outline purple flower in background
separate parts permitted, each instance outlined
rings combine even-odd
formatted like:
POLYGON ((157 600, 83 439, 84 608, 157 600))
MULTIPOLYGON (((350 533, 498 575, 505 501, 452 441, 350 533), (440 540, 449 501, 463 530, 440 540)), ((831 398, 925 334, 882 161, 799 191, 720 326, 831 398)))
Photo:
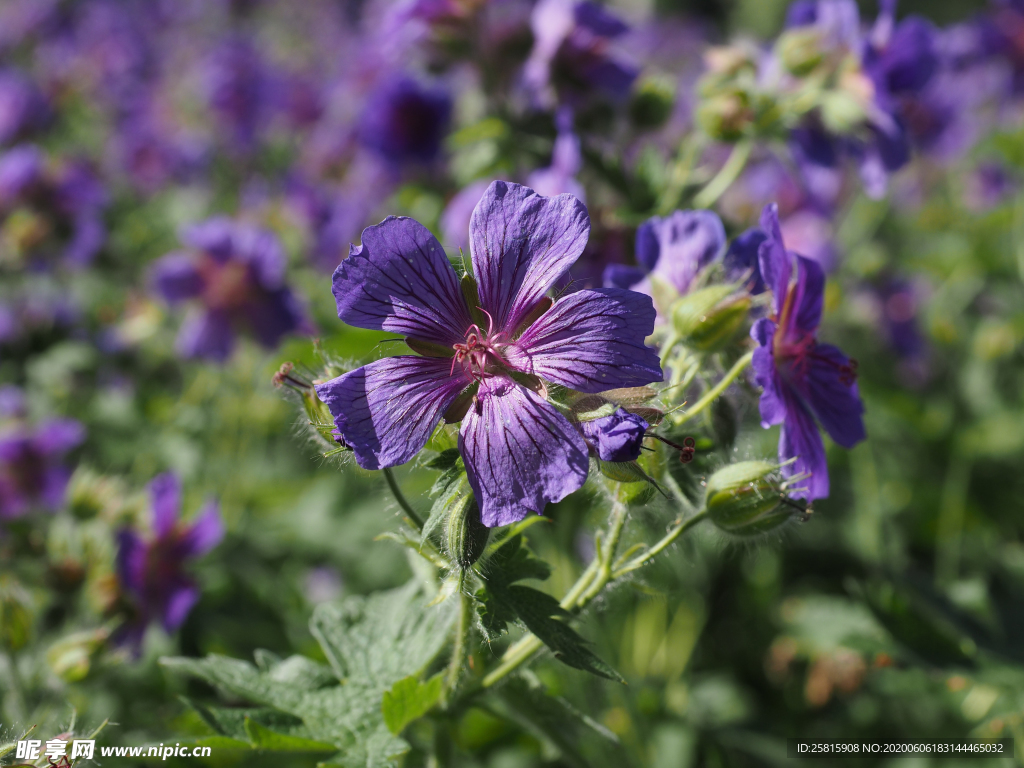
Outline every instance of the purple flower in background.
POLYGON ((531 18, 535 44, 524 69, 524 77, 527 87, 545 104, 554 105, 556 90, 566 101, 566 96, 576 96, 594 88, 615 100, 626 96, 638 74, 638 69, 609 50, 610 42, 629 31, 627 25, 596 2, 588 0, 540 0, 534 8, 531 18))
POLYGON ((803 481, 790 495, 811 500, 829 496, 829 480, 824 446, 816 424, 815 418, 837 443, 848 448, 864 438, 863 409, 856 382, 856 365, 834 346, 818 343, 816 335, 821 316, 824 290, 824 273, 816 262, 786 250, 779 226, 777 208, 770 204, 762 214, 761 227, 768 237, 759 250, 760 272, 772 294, 772 317, 756 320, 750 334, 758 344, 752 363, 756 381, 763 389, 760 401, 762 427, 782 424, 779 448, 779 462, 790 462, 782 468, 783 475, 803 481))
POLYGON ((286 259, 280 244, 273 233, 233 221, 225 217, 217 217, 186 230, 181 238, 192 252, 173 252, 158 260, 153 269, 153 281, 156 291, 169 303, 197 300, 178 334, 178 350, 183 356, 223 361, 232 353, 237 333, 248 332, 266 348, 274 348, 282 337, 290 333, 312 333, 313 329, 298 299, 285 283, 286 259))
POLYGON ((210 108, 243 150, 252 147, 271 118, 276 105, 276 88, 269 66, 252 41, 240 36, 233 36, 223 41, 210 57, 206 73, 210 108))
POLYGON ((644 437, 649 425, 643 418, 619 408, 613 414, 589 421, 582 422, 580 426, 586 441, 601 461, 614 462, 627 462, 636 460, 640 456, 644 437))
POLYGON ((156 477, 150 484, 153 537, 145 539, 132 529, 122 529, 118 535, 117 572, 121 588, 131 604, 131 617, 118 631, 116 641, 139 650, 147 624, 158 619, 169 634, 179 628, 199 598, 199 589, 185 571, 186 562, 207 553, 220 542, 224 534, 224 528, 216 501, 209 501, 190 525, 180 519, 182 502, 180 481, 175 475, 168 473, 156 477))
POLYGON ((657 278, 671 286, 680 293, 686 293, 699 271, 720 257, 725 249, 726 237, 723 224, 715 213, 705 210, 679 210, 665 217, 653 217, 640 225, 637 231, 635 255, 639 266, 610 265, 605 269, 604 280, 606 285, 634 289, 646 293, 650 290, 650 278, 657 278))
POLYGON ((441 216, 440 225, 445 247, 452 248, 469 249, 469 227, 473 211, 490 184, 488 180, 479 180, 471 183, 455 194, 449 202, 441 216))
POLYGON ((880 306, 880 318, 883 330, 894 352, 902 358, 909 359, 920 356, 925 348, 925 341, 918 326, 918 300, 912 282, 899 277, 890 276, 874 287, 874 291, 880 306))
POLYGON ((407 462, 425 445, 441 418, 461 422, 459 445, 485 526, 509 525, 582 487, 588 472, 588 450, 582 435, 545 397, 548 382, 590 393, 662 380, 658 354, 643 343, 653 329, 654 309, 649 297, 621 289, 582 290, 553 301, 545 295, 581 254, 589 237, 590 221, 584 205, 568 194, 546 199, 527 187, 496 180, 480 200, 470 222, 470 247, 474 276, 460 281, 438 241, 413 219, 392 217, 363 231, 362 244, 336 269, 333 288, 340 318, 351 325, 401 334, 420 356, 397 356, 377 361, 316 387, 361 467, 378 470, 407 462))
POLYGON ((28 133, 41 127, 47 122, 50 116, 50 109, 44 96, 32 82, 20 72, 12 69, 0 70, 0 144, 6 144, 24 138, 28 133))
POLYGON ((551 166, 531 172, 527 180, 528 185, 543 196, 553 196, 563 193, 572 194, 582 202, 586 202, 585 192, 582 186, 575 178, 582 166, 581 150, 579 137, 573 132, 573 116, 570 110, 562 108, 556 118, 558 132, 552 153, 551 166))
POLYGON ((34 509, 55 510, 63 503, 66 488, 71 472, 62 462, 63 456, 84 441, 85 431, 79 422, 69 419, 54 419, 42 423, 34 428, 19 426, 0 435, 0 519, 9 519, 21 516, 34 509))
POLYGON ((1019 188, 1019 181, 1011 175, 1008 169, 1004 164, 996 162, 982 162, 968 178, 964 196, 966 205, 970 208, 977 211, 985 211, 997 206, 1013 195, 1019 188))
POLYGON ((769 238, 761 229, 751 228, 735 238, 731 244, 723 260, 723 264, 728 278, 734 280, 745 278, 751 294, 756 295, 764 292, 765 284, 760 272, 759 261, 759 247, 769 238))
POLYGON ((408 76, 403 75, 385 81, 372 92, 359 120, 358 135, 362 144, 380 155, 386 162, 398 166, 408 163, 429 163, 437 157, 449 125, 452 107, 451 96, 441 88, 427 86, 408 76))

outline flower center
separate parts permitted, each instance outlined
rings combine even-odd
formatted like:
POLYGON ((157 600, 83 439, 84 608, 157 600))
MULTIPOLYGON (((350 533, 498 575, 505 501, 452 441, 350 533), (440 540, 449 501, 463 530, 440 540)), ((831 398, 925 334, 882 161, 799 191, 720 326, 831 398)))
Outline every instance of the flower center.
POLYGON ((803 381, 808 375, 812 362, 832 368, 839 372, 839 381, 844 386, 850 386, 856 381, 858 364, 854 358, 845 363, 840 363, 816 351, 818 346, 813 334, 807 334, 794 341, 784 338, 781 326, 774 341, 774 354, 781 372, 790 380, 803 381))
POLYGON ((476 324, 471 325, 468 330, 464 342, 454 344, 455 355, 452 366, 453 371, 456 364, 460 365, 477 382, 486 377, 509 370, 508 364, 502 355, 502 351, 507 342, 505 333, 492 334, 493 324, 486 333, 476 324))

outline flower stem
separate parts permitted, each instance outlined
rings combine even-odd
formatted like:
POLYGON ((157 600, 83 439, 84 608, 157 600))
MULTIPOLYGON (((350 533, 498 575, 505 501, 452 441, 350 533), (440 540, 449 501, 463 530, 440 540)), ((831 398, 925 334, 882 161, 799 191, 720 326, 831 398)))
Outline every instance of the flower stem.
POLYGON ((450 662, 445 677, 443 698, 446 704, 449 696, 456 688, 467 653, 471 618, 473 612, 469 596, 464 592, 460 590, 459 595, 459 613, 456 627, 455 642, 450 662))
POLYGON ((685 423, 708 407, 716 398, 720 396, 750 363, 753 356, 753 349, 741 357, 717 384, 709 390, 690 409, 673 420, 677 426, 685 423))
POLYGON ((705 509, 689 518, 674 525, 664 537, 649 549, 646 550, 636 557, 614 570, 611 579, 617 579, 641 567, 668 547, 682 534, 702 521, 708 516, 705 509))
POLYGON ((753 144, 750 140, 744 140, 735 145, 727 161, 714 178, 694 197, 693 203, 696 208, 709 208, 719 199, 736 180, 745 167, 750 156, 753 144))
POLYGON ((392 471, 389 467, 382 470, 390 490, 404 513, 406 518, 418 531, 422 531, 424 523, 420 516, 416 512, 409 503, 402 492, 392 471))

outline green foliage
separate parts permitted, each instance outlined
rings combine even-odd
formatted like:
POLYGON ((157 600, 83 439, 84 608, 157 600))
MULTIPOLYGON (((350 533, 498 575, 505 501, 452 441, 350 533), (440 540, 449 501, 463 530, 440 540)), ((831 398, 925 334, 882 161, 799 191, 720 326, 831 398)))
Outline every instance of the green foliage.
POLYGON ((383 693, 382 711, 385 724, 393 734, 399 734, 411 723, 429 712, 439 701, 442 690, 442 675, 438 674, 423 682, 413 676, 408 677, 398 681, 388 690, 383 693))

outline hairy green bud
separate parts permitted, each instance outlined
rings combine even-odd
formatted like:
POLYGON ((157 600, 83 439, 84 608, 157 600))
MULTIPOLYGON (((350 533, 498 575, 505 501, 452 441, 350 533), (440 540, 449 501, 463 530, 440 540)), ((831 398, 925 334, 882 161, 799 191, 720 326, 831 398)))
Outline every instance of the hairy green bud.
POLYGON ((707 484, 705 504, 709 517, 718 528, 728 533, 739 536, 756 536, 778 528, 790 518, 795 510, 786 497, 783 489, 776 479, 777 466, 761 461, 745 461, 724 467, 713 474, 707 484))
POLYGON ((453 563, 461 570, 466 571, 480 558, 488 542, 490 531, 481 521, 479 507, 472 493, 460 497, 450 510, 446 521, 445 532, 445 548, 453 563))
POLYGON ((798 77, 802 77, 809 74, 822 63, 824 59, 821 47, 821 36, 818 30, 804 27, 788 30, 781 34, 776 45, 776 52, 779 59, 788 72, 798 77))
POLYGON ((109 636, 108 630, 103 628, 75 633, 59 640, 50 647, 46 654, 47 662, 54 673, 66 682, 76 682, 85 678, 90 671, 93 658, 106 642, 109 636))
POLYGON ((685 294, 672 307, 672 323, 684 344, 695 350, 706 352, 718 351, 732 342, 741 330, 751 307, 751 297, 745 293, 738 293, 733 285, 714 285, 685 294))

